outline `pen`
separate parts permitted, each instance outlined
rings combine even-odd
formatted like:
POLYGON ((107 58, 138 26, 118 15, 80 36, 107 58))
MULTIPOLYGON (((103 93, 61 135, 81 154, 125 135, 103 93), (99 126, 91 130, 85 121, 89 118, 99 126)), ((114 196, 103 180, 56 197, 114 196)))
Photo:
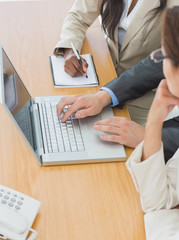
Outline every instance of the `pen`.
MULTIPOLYGON (((71 41, 71 45, 74 53, 78 60, 78 61, 82 67, 82 61, 79 54, 77 49, 75 47, 73 43, 71 41)), ((86 74, 86 79, 88 77, 86 74)))

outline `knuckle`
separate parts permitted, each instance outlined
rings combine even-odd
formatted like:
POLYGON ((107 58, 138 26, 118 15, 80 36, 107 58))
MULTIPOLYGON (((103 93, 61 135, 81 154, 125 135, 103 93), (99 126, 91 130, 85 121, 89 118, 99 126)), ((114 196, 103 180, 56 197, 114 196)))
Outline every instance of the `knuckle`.
POLYGON ((112 132, 113 128, 112 126, 108 126, 107 129, 109 132, 112 132))
POLYGON ((64 103, 65 103, 67 99, 67 97, 62 97, 61 101, 59 102, 64 103))
POLYGON ((122 122, 129 122, 129 119, 127 117, 123 117, 122 119, 121 117, 122 122))
POLYGON ((116 136, 115 135, 111 135, 110 138, 112 141, 116 141, 116 136))
POLYGON ((124 117, 124 120, 127 122, 131 121, 126 117, 124 117))
POLYGON ((74 62, 76 62, 76 56, 72 55, 67 61, 74 62))
POLYGON ((129 127, 130 123, 129 119, 127 118, 123 118, 122 122, 121 120, 121 125, 127 129, 129 127))
POLYGON ((128 129, 129 125, 129 123, 127 122, 123 122, 122 124, 125 131, 128 129))
POLYGON ((76 94, 78 95, 75 95, 74 99, 76 102, 81 101, 81 99, 82 95, 80 94, 76 94))
POLYGON ((107 119, 111 120, 114 120, 115 118, 115 116, 112 116, 107 119))
POLYGON ((126 135, 122 135, 121 138, 121 142, 122 144, 126 144, 127 140, 127 136, 126 135))
POLYGON ((77 75, 77 73, 76 72, 72 72, 70 75, 73 77, 76 77, 77 75))
POLYGON ((65 63, 64 68, 64 70, 67 74, 68 72, 68 67, 65 63))
POLYGON ((79 95, 78 98, 78 102, 85 104, 86 100, 85 96, 81 95, 79 95))
POLYGON ((112 116, 106 119, 106 123, 109 124, 114 120, 114 117, 112 116))
POLYGON ((64 64, 64 68, 66 68, 67 64, 68 66, 69 60, 65 60, 64 64))

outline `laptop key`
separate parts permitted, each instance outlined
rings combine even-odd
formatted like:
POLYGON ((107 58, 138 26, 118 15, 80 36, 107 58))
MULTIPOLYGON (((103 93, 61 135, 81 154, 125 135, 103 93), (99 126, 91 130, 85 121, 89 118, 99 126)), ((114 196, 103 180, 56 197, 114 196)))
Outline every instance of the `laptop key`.
POLYGON ((61 116, 59 117, 57 116, 56 105, 58 103, 51 103, 46 102, 42 103, 42 112, 44 116, 44 125, 46 133, 48 149, 49 152, 69 152, 82 151, 84 150, 84 146, 78 119, 74 119, 74 116, 72 116, 64 123, 61 122, 61 118, 63 114, 67 111, 68 107, 67 105, 65 108, 61 116))

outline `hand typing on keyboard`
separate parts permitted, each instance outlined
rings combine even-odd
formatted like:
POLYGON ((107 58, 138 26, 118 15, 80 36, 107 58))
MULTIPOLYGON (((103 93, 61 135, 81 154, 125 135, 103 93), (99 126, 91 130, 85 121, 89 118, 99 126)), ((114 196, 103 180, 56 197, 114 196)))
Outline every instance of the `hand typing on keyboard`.
POLYGON ((57 116, 61 116, 62 113, 62 117, 61 121, 64 122, 73 114, 74 114, 76 118, 83 118, 89 116, 93 116, 101 112, 103 108, 111 103, 111 98, 109 94, 104 91, 100 91, 95 94, 81 95, 70 96, 64 97, 61 100, 57 105, 57 116), (70 105, 70 107, 63 114, 64 109, 66 105, 70 105))
MULTIPOLYGON (((61 122, 65 122, 73 113, 77 119, 83 118, 88 116, 92 116, 96 115, 101 112, 103 108, 111 103, 111 99, 108 93, 104 91, 97 92, 99 93, 88 95, 79 95, 63 97, 57 105, 57 114, 59 117, 62 113, 62 117, 61 122), (62 112, 66 105, 71 105, 64 114, 62 112)), ((113 117, 105 120, 96 122, 93 126, 94 129, 102 132, 100 138, 105 141, 114 142, 120 143, 130 147, 137 147, 138 143, 142 141, 144 136, 144 128, 139 125, 133 121, 129 120, 128 118, 118 117, 113 117), (109 134, 103 134, 107 132, 109 134)))
MULTIPOLYGON (((60 116, 57 117, 62 120, 63 116, 65 115, 69 107, 70 107, 70 105, 66 105, 63 109, 61 113, 60 116)), ((75 117, 75 114, 76 112, 72 113, 71 117, 73 119, 77 118, 75 117)), ((58 115, 58 114, 57 115, 58 115)))
MULTIPOLYGON (((62 123, 61 118, 61 116, 57 117, 56 110, 56 104, 55 102, 53 103, 44 103, 41 105, 42 109, 42 114, 46 136, 47 142, 47 152, 51 153, 64 152, 69 152, 84 151, 84 145, 80 127, 79 122, 79 120, 72 117, 71 117, 64 123, 62 123)), ((65 109, 64 111, 68 110, 67 109, 67 105, 65 109)))

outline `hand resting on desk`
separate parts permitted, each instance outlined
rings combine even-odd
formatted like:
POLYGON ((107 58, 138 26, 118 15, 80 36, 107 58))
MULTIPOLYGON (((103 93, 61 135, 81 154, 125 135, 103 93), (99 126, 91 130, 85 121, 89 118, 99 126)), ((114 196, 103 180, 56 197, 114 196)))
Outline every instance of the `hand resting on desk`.
MULTIPOLYGON (((112 134, 103 135, 99 136, 105 141, 110 141, 119 143, 131 147, 135 147, 143 140, 144 136, 144 128, 133 121, 129 120, 128 118, 122 117, 111 117, 105 120, 96 122, 94 125, 94 129, 100 131, 112 134)), ((62 122, 65 122, 74 112, 76 118, 84 118, 88 116, 93 116, 101 112, 103 108, 111 103, 111 97, 106 91, 100 91, 95 94, 83 95, 79 95, 63 97, 57 106, 57 115, 60 116, 64 107, 67 105, 71 105, 66 112, 62 118, 62 122)))

